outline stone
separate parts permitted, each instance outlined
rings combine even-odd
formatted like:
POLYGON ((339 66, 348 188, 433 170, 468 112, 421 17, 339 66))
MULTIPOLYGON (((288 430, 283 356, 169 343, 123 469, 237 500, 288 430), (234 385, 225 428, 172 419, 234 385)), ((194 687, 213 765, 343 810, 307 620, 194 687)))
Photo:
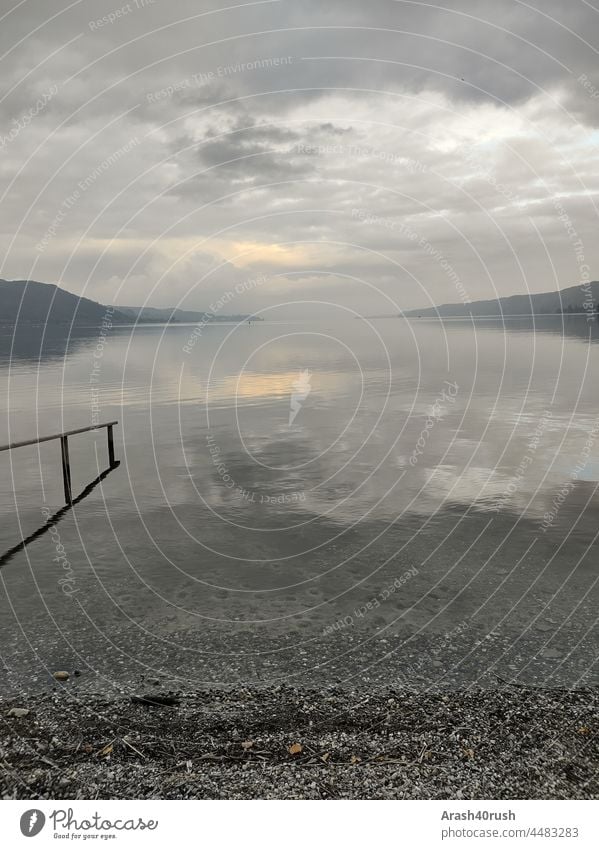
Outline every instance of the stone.
POLYGON ((29 709, 14 707, 8 711, 7 716, 12 717, 23 718, 29 715, 30 711, 29 709))
POLYGON ((69 673, 66 671, 56 671, 53 675, 54 678, 59 681, 65 681, 69 679, 69 673))

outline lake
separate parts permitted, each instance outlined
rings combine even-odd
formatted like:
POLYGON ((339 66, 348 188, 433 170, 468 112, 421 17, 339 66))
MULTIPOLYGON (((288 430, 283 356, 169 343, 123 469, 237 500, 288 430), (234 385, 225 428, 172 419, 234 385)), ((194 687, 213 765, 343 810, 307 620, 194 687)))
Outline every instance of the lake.
MULTIPOLYGON (((5 403, 0 443, 116 420, 116 454, 121 463, 65 511, 58 441, 0 453, 1 551, 10 552, 21 540, 44 529, 23 548, 4 557, 0 571, 0 650, 4 667, 1 692, 45 689, 57 668, 82 672, 68 686, 99 690, 168 684, 172 688, 251 683, 383 685, 418 689, 468 685, 493 686, 504 680, 550 686, 596 684, 599 447, 598 328, 580 316, 478 320, 329 319, 228 324, 117 327, 107 337, 77 329, 66 342, 64 328, 0 330, 0 382, 5 403)), ((105 430, 70 438, 74 496, 108 467, 105 430)))

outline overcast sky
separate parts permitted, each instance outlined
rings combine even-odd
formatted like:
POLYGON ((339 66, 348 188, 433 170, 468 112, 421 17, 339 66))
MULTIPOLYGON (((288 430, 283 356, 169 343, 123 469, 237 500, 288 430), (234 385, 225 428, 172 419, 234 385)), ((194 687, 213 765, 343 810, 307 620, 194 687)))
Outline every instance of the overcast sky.
POLYGON ((105 303, 207 308, 226 292, 239 290, 224 312, 248 312, 288 303, 287 313, 319 313, 322 300, 359 313, 375 314, 440 303, 559 288, 598 278, 599 104, 599 8, 584 0, 453 0, 436 4, 393 0, 273 0, 236 5, 208 0, 132 0, 127 4, 103 0, 0 0, 0 100, 1 278, 46 280, 105 303))

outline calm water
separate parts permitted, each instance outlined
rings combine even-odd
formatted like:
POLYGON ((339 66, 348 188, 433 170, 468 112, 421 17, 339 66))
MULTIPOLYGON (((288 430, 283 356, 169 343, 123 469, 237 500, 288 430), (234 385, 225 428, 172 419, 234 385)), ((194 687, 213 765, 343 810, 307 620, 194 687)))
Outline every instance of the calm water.
MULTIPOLYGON (((118 418, 117 455, 122 462, 47 531, 5 561, 0 571, 0 651, 5 668, 2 689, 42 689, 55 668, 81 669, 74 687, 138 686, 143 676, 178 686, 255 681, 385 683, 418 687, 515 679, 549 685, 597 682, 597 534, 599 510, 599 411, 597 330, 582 319, 547 318, 537 321, 457 321, 349 320, 209 325, 195 338, 192 326, 119 328, 105 341, 80 331, 65 344, 60 327, 45 334, 0 332, 0 385, 4 402, 1 443, 118 418)), ((59 448, 56 442, 0 454, 1 550, 9 551, 63 505, 59 448)), ((79 493, 108 466, 104 431, 72 437, 70 445, 74 493, 79 493)))

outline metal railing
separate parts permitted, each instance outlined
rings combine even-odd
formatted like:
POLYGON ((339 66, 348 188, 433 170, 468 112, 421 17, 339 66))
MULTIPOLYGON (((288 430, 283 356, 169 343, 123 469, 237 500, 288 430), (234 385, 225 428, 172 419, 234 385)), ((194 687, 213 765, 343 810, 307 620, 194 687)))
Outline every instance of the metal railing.
POLYGON ((109 466, 112 470, 117 464, 114 452, 114 439, 113 428, 119 421, 113 421, 76 429, 61 433, 22 441, 13 442, 6 445, 0 446, 0 452, 59 439, 61 443, 61 455, 65 501, 67 505, 72 505, 72 497, 71 476, 68 441, 68 437, 78 434, 107 428, 107 437, 109 466))

